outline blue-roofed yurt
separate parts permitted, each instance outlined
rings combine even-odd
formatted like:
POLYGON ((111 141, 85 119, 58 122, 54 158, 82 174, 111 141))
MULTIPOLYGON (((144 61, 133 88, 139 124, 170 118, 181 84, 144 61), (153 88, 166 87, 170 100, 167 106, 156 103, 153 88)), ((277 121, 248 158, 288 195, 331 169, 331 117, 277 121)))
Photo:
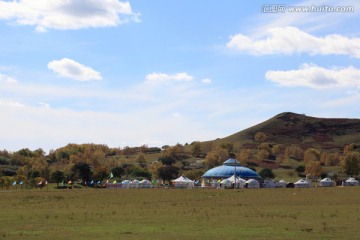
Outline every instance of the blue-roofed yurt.
POLYGON ((203 178, 214 179, 225 179, 234 176, 235 170, 236 172, 236 176, 241 178, 244 179, 258 179, 260 180, 261 178, 256 172, 246 167, 241 166, 241 164, 236 160, 232 158, 230 158, 223 163, 223 165, 219 166, 216 167, 209 170, 202 176, 203 178))

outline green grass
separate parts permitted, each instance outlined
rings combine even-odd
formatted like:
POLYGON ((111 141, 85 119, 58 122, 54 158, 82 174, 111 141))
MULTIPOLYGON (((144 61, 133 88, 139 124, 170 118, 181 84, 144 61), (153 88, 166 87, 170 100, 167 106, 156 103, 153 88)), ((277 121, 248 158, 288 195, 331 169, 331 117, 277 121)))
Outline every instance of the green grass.
POLYGON ((335 188, 233 190, 200 189, 188 190, 160 189, 96 190, 92 189, 68 190, 46 190, 0 191, 0 239, 184 239, 341 239, 358 237, 360 218, 360 187, 335 188))

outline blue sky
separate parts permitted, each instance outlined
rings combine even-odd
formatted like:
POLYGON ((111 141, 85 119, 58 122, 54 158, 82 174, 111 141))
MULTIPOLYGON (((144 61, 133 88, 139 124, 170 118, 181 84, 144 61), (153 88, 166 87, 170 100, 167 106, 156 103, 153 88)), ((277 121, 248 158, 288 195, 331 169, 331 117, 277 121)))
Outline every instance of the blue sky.
POLYGON ((15 1, 0 1, 0 126, 0 149, 15 151, 25 147, 32 149, 42 148, 47 151, 72 143, 102 143, 111 147, 138 146, 144 144, 152 146, 210 140, 232 134, 286 111, 321 117, 358 118, 360 111, 358 104, 360 97, 360 30, 357 25, 360 17, 360 3, 356 1, 286 1, 286 5, 276 5, 276 1, 209 1, 167 1, 69 0, 19 0, 15 1), (327 6, 337 10, 320 10, 306 11, 311 7, 316 8, 327 6), (296 12, 291 11, 292 6, 300 6, 296 12), (269 13, 269 9, 279 8, 269 13))

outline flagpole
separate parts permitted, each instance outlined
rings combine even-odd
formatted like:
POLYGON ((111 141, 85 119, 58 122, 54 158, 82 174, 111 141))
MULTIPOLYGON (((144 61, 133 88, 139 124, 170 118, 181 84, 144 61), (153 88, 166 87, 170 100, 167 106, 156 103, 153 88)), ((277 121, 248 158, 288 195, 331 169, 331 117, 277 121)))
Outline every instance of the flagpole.
POLYGON ((234 190, 236 190, 236 161, 234 158, 234 190))

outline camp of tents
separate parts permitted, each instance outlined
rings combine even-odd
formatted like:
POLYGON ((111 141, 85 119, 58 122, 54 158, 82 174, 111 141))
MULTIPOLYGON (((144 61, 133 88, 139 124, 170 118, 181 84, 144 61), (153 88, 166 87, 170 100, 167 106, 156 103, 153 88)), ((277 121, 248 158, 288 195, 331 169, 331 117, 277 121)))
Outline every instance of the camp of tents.
MULTIPOLYGON (((239 176, 233 175, 229 177, 224 179, 219 179, 207 180, 208 184, 207 185, 203 179, 201 186, 203 188, 221 188, 225 189, 234 188, 246 188, 250 189, 263 188, 286 188, 290 187, 301 188, 310 188, 314 182, 309 178, 299 180, 294 183, 290 183, 283 180, 277 181, 266 179, 260 182, 255 179, 243 179, 239 176)), ((111 183, 107 182, 106 187, 109 189, 116 189, 143 188, 153 188, 155 184, 159 187, 158 181, 152 183, 152 182, 146 179, 140 180, 124 180, 118 183, 115 181, 111 183)), ((186 189, 190 189, 195 188, 196 185, 195 182, 199 183, 199 180, 195 181, 188 178, 184 176, 180 176, 179 178, 172 180, 168 187, 186 189)), ((336 185, 334 181, 327 177, 313 184, 314 186, 323 187, 332 187, 336 185)), ((350 178, 342 182, 342 186, 359 186, 359 181, 354 178, 350 178)), ((164 184, 161 186, 165 186, 164 184)))

